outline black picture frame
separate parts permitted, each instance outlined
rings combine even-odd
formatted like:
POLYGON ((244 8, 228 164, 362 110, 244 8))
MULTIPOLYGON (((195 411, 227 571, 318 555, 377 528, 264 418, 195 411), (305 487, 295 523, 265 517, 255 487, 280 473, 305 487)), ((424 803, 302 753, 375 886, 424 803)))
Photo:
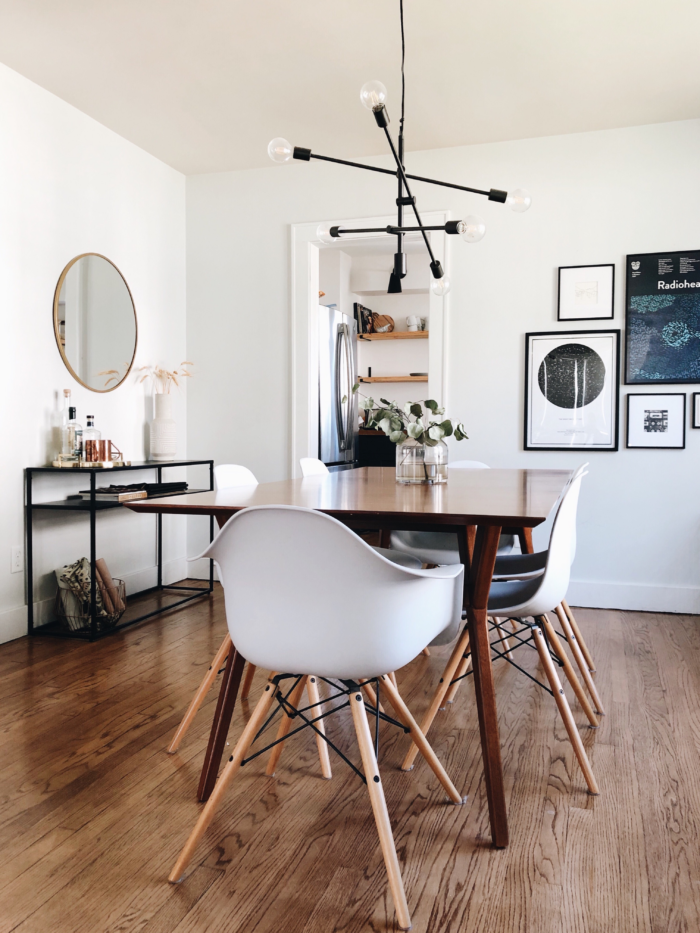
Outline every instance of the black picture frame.
POLYGON ((681 450, 686 448, 686 432, 687 398, 686 393, 663 392, 635 393, 627 393, 626 400, 626 449, 633 449, 658 450, 681 450), (669 397, 682 397, 683 401, 683 407, 681 420, 682 434, 682 444, 666 445, 662 445, 630 444, 630 399, 637 398, 662 399, 669 397))
POLYGON ((604 320, 614 320, 615 271, 615 263, 603 263, 601 264, 591 264, 564 266, 558 267, 557 280, 557 321, 570 321, 574 322, 604 320), (576 269, 608 269, 612 269, 611 282, 610 313, 592 316, 575 317, 571 316, 562 317, 562 272, 567 270, 576 269))
POLYGON ((696 392, 691 394, 691 427, 694 429, 700 429, 700 392, 696 392))
MULTIPOLYGON (((646 298, 652 298, 667 293, 658 288, 659 276, 674 276, 667 284, 671 286, 676 279, 680 282, 691 281, 695 283, 693 290, 680 285, 678 289, 668 288, 668 294, 685 295, 700 295, 700 250, 679 251, 674 251, 630 254, 625 257, 625 354, 623 380, 625 385, 653 385, 657 386, 691 384, 700 384, 700 354, 697 363, 698 372, 691 377, 685 377, 672 372, 666 377, 656 374, 647 378, 633 377, 630 371, 631 344, 634 339, 634 310, 631 306, 633 299, 646 296, 638 294, 641 288, 641 283, 636 288, 637 279, 641 279, 645 274, 645 267, 652 266, 646 273, 647 278, 653 268, 657 270, 656 280, 657 288, 655 293, 653 286, 648 287, 646 298), (678 272, 658 272, 660 261, 678 262, 678 272), (699 268, 694 271, 680 271, 680 258, 697 264, 699 268)), ((654 319, 654 314, 659 312, 651 312, 646 315, 645 325, 658 327, 654 319)))
POLYGON ((584 451, 615 452, 619 450, 619 413, 620 391, 620 353, 621 333, 620 329, 602 329, 598 330, 578 330, 535 332, 525 333, 525 381, 524 404, 524 451, 564 451, 579 450, 584 451), (609 446, 563 444, 556 446, 534 445, 530 443, 530 421, 529 416, 531 400, 531 359, 531 343, 533 338, 552 338, 565 341, 568 337, 576 337, 583 340, 612 334, 614 341, 614 370, 608 382, 613 396, 611 413, 614 423, 612 431, 613 443, 609 446))

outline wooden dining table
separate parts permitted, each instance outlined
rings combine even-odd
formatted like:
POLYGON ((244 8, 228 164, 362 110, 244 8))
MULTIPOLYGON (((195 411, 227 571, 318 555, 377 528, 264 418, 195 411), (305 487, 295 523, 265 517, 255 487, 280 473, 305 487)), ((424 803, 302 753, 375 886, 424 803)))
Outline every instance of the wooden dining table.
MULTIPOLYGON (((329 514, 355 530, 399 530, 452 532, 457 535, 461 562, 465 565, 464 604, 469 632, 492 843, 500 849, 508 845, 508 825, 495 694, 487 622, 488 599, 501 530, 520 529, 526 532, 545 521, 572 474, 564 470, 451 470, 448 482, 438 485, 405 485, 397 483, 393 467, 367 467, 316 476, 208 492, 142 500, 125 503, 133 511, 162 514, 214 515, 220 527, 239 510, 254 506, 283 505, 306 507, 329 514)), ((199 786, 199 800, 207 799, 217 779, 245 660, 233 647, 228 657, 199 786)))

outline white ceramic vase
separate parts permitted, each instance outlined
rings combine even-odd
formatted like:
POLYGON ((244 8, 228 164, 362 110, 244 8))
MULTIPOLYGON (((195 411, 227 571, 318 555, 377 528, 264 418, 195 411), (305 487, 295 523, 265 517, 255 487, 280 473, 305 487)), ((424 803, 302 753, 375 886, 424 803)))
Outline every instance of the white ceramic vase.
POLYGON ((150 426, 150 459, 154 461, 172 461, 176 459, 177 439, 176 423, 172 416, 172 397, 168 394, 155 394, 155 416, 150 426))

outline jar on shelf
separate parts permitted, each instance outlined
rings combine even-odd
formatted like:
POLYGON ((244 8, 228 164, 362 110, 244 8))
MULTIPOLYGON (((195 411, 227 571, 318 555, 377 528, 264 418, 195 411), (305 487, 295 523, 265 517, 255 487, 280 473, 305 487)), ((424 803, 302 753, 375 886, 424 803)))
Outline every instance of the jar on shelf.
POLYGON ((447 482, 448 460, 448 446, 441 440, 434 446, 428 446, 409 437, 403 444, 396 445, 396 481, 403 484, 422 484, 433 485, 447 482))

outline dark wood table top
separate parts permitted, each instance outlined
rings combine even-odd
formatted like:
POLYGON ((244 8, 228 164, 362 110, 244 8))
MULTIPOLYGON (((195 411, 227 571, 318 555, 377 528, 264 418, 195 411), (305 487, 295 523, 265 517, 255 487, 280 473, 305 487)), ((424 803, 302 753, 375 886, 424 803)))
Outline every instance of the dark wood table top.
POLYGON ((350 517, 407 518, 432 524, 464 524, 533 527, 544 522, 572 473, 566 470, 462 469, 451 471, 447 484, 431 486, 398 484, 395 480, 395 469, 388 467, 367 467, 323 475, 209 492, 133 501, 124 504, 134 511, 152 513, 215 515, 220 518, 251 506, 279 504, 311 508, 345 519, 350 517))

